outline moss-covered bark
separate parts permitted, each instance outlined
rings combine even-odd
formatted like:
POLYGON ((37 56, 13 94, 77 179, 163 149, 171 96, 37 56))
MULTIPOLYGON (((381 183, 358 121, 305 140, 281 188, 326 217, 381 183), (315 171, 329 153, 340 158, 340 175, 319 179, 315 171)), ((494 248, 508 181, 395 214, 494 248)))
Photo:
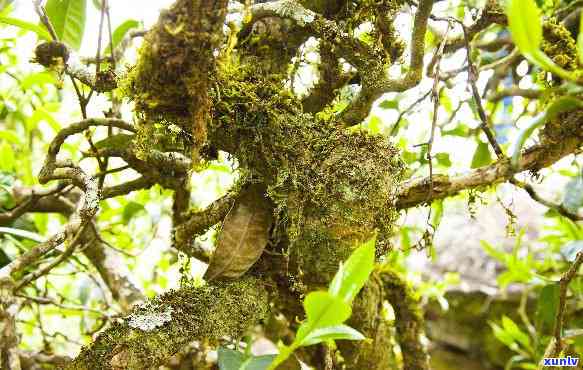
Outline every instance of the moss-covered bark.
POLYGON ((101 334, 89 348, 84 348, 81 353, 66 369, 74 370, 121 369, 141 369, 156 368, 187 344, 196 339, 213 342, 225 337, 236 338, 241 337, 245 332, 266 317, 268 311, 267 294, 259 280, 251 278, 245 278, 231 283, 221 283, 195 288, 185 288, 167 293, 134 310, 122 323, 117 323, 101 334))

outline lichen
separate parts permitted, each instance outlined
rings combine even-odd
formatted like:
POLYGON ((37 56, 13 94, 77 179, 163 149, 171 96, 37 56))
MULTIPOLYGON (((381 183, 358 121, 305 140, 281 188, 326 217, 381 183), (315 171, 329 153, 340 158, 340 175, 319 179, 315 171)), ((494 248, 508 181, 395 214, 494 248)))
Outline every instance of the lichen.
POLYGON ((66 369, 143 369, 145 365, 151 366, 160 365, 187 344, 197 339, 216 344, 220 338, 238 338, 268 315, 267 295, 261 283, 256 279, 248 277, 235 282, 218 282, 214 285, 195 287, 190 286, 176 291, 171 291, 151 300, 147 306, 136 309, 127 321, 114 323, 112 327, 101 333, 90 348, 84 348, 81 353, 66 369), (148 320, 155 316, 153 323, 148 320), (149 329, 144 331, 144 325, 149 329))
POLYGON ((150 331, 165 324, 166 323, 172 320, 172 313, 173 311, 172 307, 167 307, 163 312, 158 312, 149 306, 143 306, 139 312, 135 312, 128 316, 127 321, 129 326, 133 328, 137 328, 144 331, 150 331))

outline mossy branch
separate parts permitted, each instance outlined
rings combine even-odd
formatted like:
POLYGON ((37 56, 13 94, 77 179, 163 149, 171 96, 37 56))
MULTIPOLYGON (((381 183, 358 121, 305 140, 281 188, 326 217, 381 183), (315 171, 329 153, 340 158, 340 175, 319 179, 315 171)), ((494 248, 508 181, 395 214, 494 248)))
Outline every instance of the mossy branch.
POLYGON ((216 342, 224 338, 239 338, 249 329, 267 316, 268 309, 267 294, 260 281, 254 278, 246 278, 235 282, 219 282, 214 285, 208 285, 201 287, 186 287, 176 291, 171 291, 137 308, 121 323, 117 323, 99 335, 93 344, 83 349, 79 356, 64 368, 68 370, 133 369, 144 369, 145 365, 153 367, 161 365, 188 343, 197 340, 216 342))
POLYGON ((395 317, 396 329, 398 336, 398 340, 403 356, 403 362, 404 370, 420 370, 429 369, 429 358, 426 347, 422 344, 422 337, 425 331, 424 325, 423 312, 417 297, 409 285, 398 274, 391 270, 385 269, 380 271, 379 275, 384 285, 385 293, 389 301, 395 312, 395 317))

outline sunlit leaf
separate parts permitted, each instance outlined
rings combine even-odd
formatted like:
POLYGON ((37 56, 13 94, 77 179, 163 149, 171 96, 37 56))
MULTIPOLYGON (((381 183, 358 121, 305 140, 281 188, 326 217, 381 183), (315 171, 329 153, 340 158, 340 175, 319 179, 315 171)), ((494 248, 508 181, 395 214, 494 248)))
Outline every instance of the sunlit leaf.
POLYGON ((579 34, 578 32, 577 43, 577 50, 579 59, 582 64, 583 62, 583 17, 580 17, 579 34))
POLYGON ((339 297, 349 304, 352 301, 365 284, 374 268, 375 252, 376 236, 357 248, 345 262, 341 264, 329 287, 329 293, 334 296, 339 297))
POLYGON ((125 205, 122 216, 124 223, 126 223, 130 220, 137 214, 140 212, 145 211, 145 209, 143 205, 139 203, 135 202, 132 201, 125 205))
POLYGON ((304 300, 304 308, 306 313, 307 321, 312 329, 341 324, 350 317, 351 311, 351 307, 342 299, 327 292, 321 291, 309 293, 304 300))
POLYGON ((0 16, 0 23, 11 25, 29 31, 34 32, 39 38, 47 41, 51 41, 51 36, 46 30, 39 26, 35 24, 18 19, 9 17, 0 16))
POLYGON ((334 326, 330 326, 314 330, 307 335, 304 339, 301 344, 303 346, 307 346, 331 340, 364 340, 365 338, 363 334, 356 330, 346 325, 338 325, 334 326))
POLYGON ((67 45, 75 50, 79 50, 82 42, 85 27, 86 15, 86 0, 48 0, 45 7, 48 16, 59 39, 67 45))
POLYGON ((387 109, 398 109, 399 105, 398 106, 398 101, 392 100, 383 100, 379 105, 380 108, 387 109))
POLYGON ((449 153, 437 153, 436 152, 435 157, 437 160, 438 164, 439 164, 446 167, 450 167, 452 164, 449 153))
POLYGON ((534 0, 507 0, 506 13, 508 17, 509 30, 515 44, 523 55, 527 57, 535 53, 539 48, 542 42, 542 24, 541 13, 534 0))
POLYGON ((516 323, 508 317, 505 314, 502 318, 502 324, 505 331, 511 335, 513 339, 514 339, 526 348, 530 348, 530 339, 528 335, 520 329, 516 323))
POLYGON ((44 238, 40 235, 26 230, 24 230, 8 227, 0 227, 0 234, 6 234, 15 236, 31 240, 37 242, 44 242, 44 238))

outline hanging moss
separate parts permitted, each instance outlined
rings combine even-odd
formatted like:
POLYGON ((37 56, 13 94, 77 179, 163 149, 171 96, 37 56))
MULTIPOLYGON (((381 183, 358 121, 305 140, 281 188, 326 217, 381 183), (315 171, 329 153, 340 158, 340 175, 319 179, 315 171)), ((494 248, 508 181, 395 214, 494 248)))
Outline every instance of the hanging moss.
MULTIPOLYGON (((135 103, 136 112, 141 116, 143 124, 149 125, 157 123, 167 126, 177 126, 193 138, 194 149, 200 149, 206 140, 206 125, 209 118, 208 83, 208 76, 214 68, 213 50, 218 46, 223 37, 222 28, 226 10, 226 0, 211 2, 203 2, 192 0, 179 0, 168 10, 162 11, 158 22, 146 36, 139 52, 138 62, 130 71, 123 87, 126 93, 135 103)), ((197 153, 193 153, 194 163, 198 161, 197 153)))

